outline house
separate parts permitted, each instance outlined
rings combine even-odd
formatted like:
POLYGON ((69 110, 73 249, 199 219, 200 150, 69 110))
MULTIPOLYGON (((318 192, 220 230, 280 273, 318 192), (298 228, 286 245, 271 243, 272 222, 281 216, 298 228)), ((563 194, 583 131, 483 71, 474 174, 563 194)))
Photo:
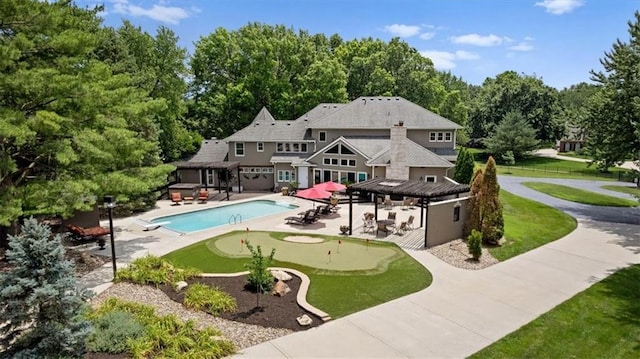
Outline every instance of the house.
POLYGON ((559 140, 557 139, 556 148, 559 153, 570 152, 575 152, 579 151, 585 147, 586 141, 586 131, 583 130, 575 126, 567 125, 566 130, 567 135, 559 140))
POLYGON ((428 182, 441 182, 449 175, 456 157, 455 143, 457 130, 462 127, 401 97, 377 97, 365 96, 346 104, 325 103, 317 106, 295 120, 277 120, 263 107, 249 125, 223 140, 206 140, 198 153, 188 161, 178 165, 180 179, 201 184, 206 187, 222 186, 220 173, 230 173, 233 188, 238 190, 277 191, 295 181, 300 189, 310 187, 317 183, 328 181, 355 183, 378 177, 402 180, 416 180, 428 182))

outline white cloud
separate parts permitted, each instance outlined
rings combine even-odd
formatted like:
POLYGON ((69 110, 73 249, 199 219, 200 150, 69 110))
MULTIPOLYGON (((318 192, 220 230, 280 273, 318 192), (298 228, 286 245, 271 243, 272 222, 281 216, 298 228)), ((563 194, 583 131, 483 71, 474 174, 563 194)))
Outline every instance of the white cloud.
POLYGON ((511 50, 524 52, 533 50, 534 48, 532 44, 528 42, 521 42, 516 45, 508 48, 511 49, 511 50))
POLYGON ((531 41, 535 40, 535 38, 528 36, 523 39, 526 41, 531 41))
POLYGON ((492 46, 496 46, 502 44, 503 38, 493 34, 487 36, 483 36, 478 34, 466 34, 468 35, 457 36, 451 37, 452 42, 458 44, 467 44, 471 45, 487 47, 492 46))
POLYGON ((396 36, 403 37, 409 37, 417 35, 420 31, 420 26, 407 25, 399 24, 395 24, 391 25, 384 26, 384 31, 396 36))
POLYGON ((443 51, 420 51, 421 55, 430 59, 433 63, 435 68, 439 70, 445 70, 452 69, 456 67, 456 65, 454 61, 456 57, 454 53, 443 51))
POLYGON ((164 6, 161 1, 159 6, 157 3, 150 8, 145 8, 131 4, 126 0, 113 0, 114 4, 113 10, 116 13, 128 15, 136 17, 147 17, 162 22, 173 24, 177 24, 181 21, 189 17, 190 13, 185 9, 178 7, 170 7, 164 6))
POLYGON ((545 7, 546 12, 556 15, 561 15, 565 13, 568 13, 581 6, 584 4, 584 0, 543 0, 545 1, 535 3, 535 6, 545 7))
POLYGON ((457 59, 466 60, 472 60, 479 59, 480 57, 478 54, 466 51, 460 50, 459 50, 455 52, 455 55, 457 59))
POLYGON ((455 60, 475 60, 480 58, 480 56, 474 53, 460 50, 453 52, 441 51, 429 50, 424 51, 419 51, 421 55, 430 59, 431 59, 434 64, 434 67, 439 70, 447 70, 457 67, 455 60))
POLYGON ((420 33, 419 38, 425 40, 429 40, 435 36, 435 33, 433 32, 425 32, 421 34, 420 33))

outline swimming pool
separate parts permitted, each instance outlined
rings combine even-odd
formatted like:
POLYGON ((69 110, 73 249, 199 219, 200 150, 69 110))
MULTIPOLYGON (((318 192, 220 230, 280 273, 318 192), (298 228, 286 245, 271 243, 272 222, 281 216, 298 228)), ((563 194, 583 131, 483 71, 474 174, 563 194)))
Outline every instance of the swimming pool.
POLYGON ((235 223, 244 222, 248 220, 279 213, 300 207, 296 205, 284 202, 278 202, 270 200, 254 200, 250 201, 200 210, 179 214, 164 216, 152 219, 150 223, 170 222, 162 225, 166 228, 183 233, 192 232, 235 223))

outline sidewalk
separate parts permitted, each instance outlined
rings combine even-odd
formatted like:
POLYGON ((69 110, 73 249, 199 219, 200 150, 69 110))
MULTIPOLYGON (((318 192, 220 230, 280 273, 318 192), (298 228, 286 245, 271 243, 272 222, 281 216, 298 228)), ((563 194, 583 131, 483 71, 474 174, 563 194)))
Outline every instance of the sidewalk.
POLYGON ((417 357, 462 358, 470 355, 515 330, 617 270, 634 263, 640 263, 640 238, 637 225, 617 224, 616 235, 608 230, 609 223, 580 221, 577 229, 564 238, 483 270, 467 271, 452 267, 425 251, 407 251, 433 273, 434 281, 431 286, 420 292, 359 312, 312 329, 276 339, 244 350, 237 356, 252 358, 364 358, 417 357))

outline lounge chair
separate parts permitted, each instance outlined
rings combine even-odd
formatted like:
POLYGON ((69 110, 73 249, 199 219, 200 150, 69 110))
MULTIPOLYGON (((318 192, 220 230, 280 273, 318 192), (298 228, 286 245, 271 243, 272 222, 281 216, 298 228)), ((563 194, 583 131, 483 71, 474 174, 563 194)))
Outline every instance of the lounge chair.
POLYGON ((198 199, 199 203, 205 203, 208 201, 209 197, 209 192, 206 190, 202 190, 199 192, 198 199))
POLYGON ((384 234, 387 235, 391 232, 392 232, 392 229, 387 226, 387 224, 383 223, 379 223, 377 224, 376 235, 380 232, 382 231, 386 233, 384 234))
POLYGON ((412 230, 414 229, 413 222, 415 217, 412 215, 410 215, 406 224, 407 229, 411 229, 412 230))
POLYGON ((312 220, 312 221, 308 223, 312 223, 316 221, 320 218, 322 209, 323 209, 323 206, 319 206, 314 209, 316 210, 311 210, 312 214, 311 218, 312 220))
POLYGON ((70 223, 67 227, 73 239, 84 241, 94 239, 98 239, 103 236, 110 234, 110 229, 105 227, 99 227, 101 226, 84 228, 70 223))
POLYGON ((180 205, 182 201, 182 197, 180 192, 171 192, 170 195, 171 200, 174 205, 180 205))
POLYGON ((320 208, 320 215, 328 215, 332 213, 333 213, 333 206, 330 204, 326 204, 328 205, 322 206, 320 208))

